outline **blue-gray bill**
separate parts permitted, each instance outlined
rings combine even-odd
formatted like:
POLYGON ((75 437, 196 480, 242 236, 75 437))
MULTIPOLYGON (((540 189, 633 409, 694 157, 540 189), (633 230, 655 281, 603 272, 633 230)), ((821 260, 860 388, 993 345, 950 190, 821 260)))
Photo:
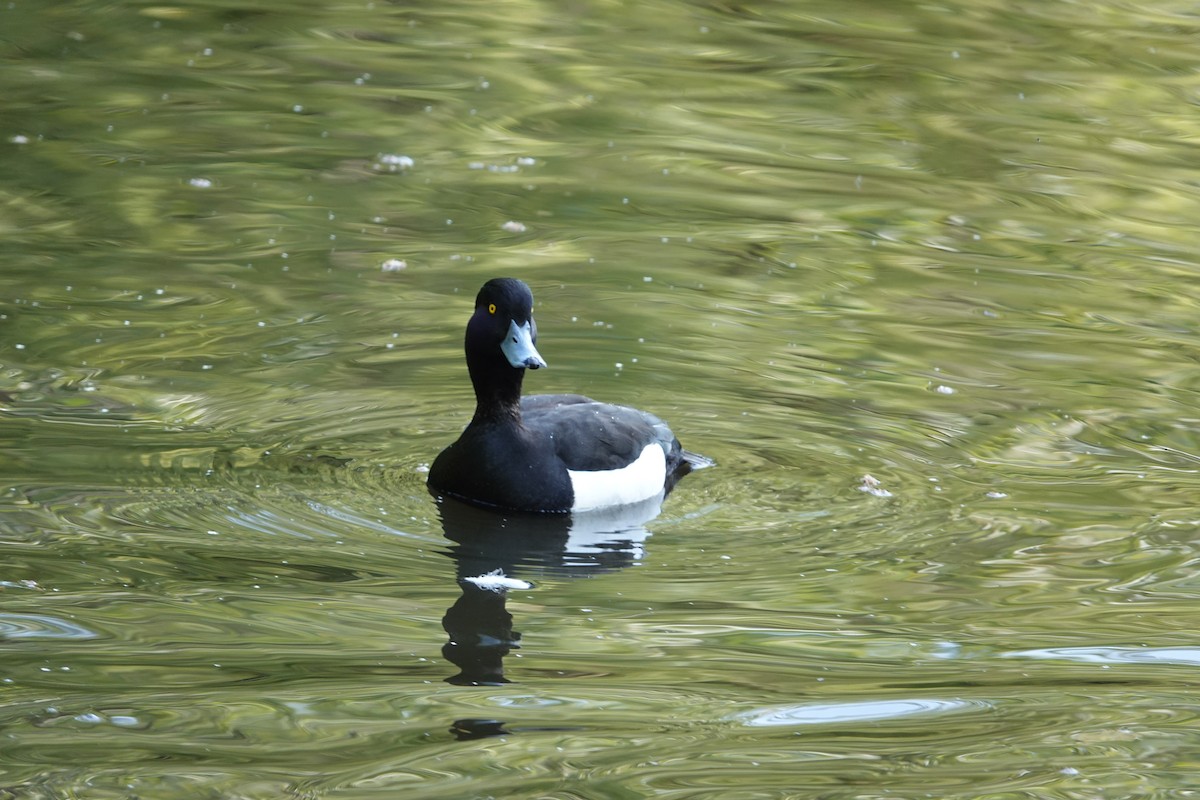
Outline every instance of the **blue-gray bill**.
POLYGON ((511 321, 508 333, 500 348, 512 367, 536 369, 548 366, 536 349, 533 339, 532 322, 527 321, 519 327, 515 321, 511 321))

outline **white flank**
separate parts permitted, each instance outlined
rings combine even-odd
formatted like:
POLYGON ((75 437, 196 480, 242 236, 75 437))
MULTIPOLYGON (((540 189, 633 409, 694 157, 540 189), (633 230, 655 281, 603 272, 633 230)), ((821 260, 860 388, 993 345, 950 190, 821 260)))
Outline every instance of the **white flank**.
POLYGON ((633 504, 651 498, 663 490, 666 474, 665 454, 660 444, 652 443, 646 446, 636 460, 627 466, 616 470, 586 471, 568 470, 574 493, 573 512, 588 511, 601 508, 633 504))

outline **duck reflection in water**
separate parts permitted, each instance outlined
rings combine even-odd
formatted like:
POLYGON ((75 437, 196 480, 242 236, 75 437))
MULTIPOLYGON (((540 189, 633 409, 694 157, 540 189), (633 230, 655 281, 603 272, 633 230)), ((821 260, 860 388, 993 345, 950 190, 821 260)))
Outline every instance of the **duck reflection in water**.
POLYGON ((650 532, 643 526, 659 513, 662 495, 640 504, 585 515, 503 514, 478 508, 444 497, 438 502, 445 535, 452 543, 448 553, 454 560, 461 594, 442 619, 449 639, 441 652, 460 672, 444 680, 455 685, 498 685, 510 682, 504 673, 503 660, 513 649, 519 649, 521 634, 513 629, 513 619, 506 606, 510 591, 533 588, 530 580, 542 577, 589 577, 639 563, 644 554, 644 543, 650 532))
MULTIPOLYGON (((644 557, 644 543, 650 534, 644 525, 660 513, 662 495, 640 504, 585 515, 503 514, 470 506, 448 498, 439 499, 439 510, 445 534, 452 543, 448 553, 454 560, 461 594, 442 619, 448 640, 442 649, 443 656, 460 671, 444 680, 454 685, 495 686, 510 682, 504 671, 504 658, 520 646, 521 634, 513 628, 513 617, 506 607, 509 592, 535 588, 529 579, 589 577, 634 565, 644 557)), ((507 728, 504 720, 470 718, 455 720, 450 730, 460 741, 529 731, 535 728, 507 728)))

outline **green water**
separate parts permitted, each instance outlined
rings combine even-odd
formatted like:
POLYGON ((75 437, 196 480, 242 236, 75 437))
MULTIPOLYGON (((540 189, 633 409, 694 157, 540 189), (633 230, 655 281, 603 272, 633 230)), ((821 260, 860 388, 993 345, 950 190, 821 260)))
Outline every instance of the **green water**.
POLYGON ((1184 798, 1200 781, 1198 318, 1197 15, 1188 3, 767 3, 117 3, 10 0, 0 17, 0 798, 707 798, 1184 798), (544 370, 527 376, 530 392, 579 392, 652 410, 717 466, 686 477, 653 519, 537 524, 441 509, 424 489, 424 470, 472 414, 460 340, 476 289, 496 275, 518 275, 534 288, 544 370), (489 595, 458 581, 496 569, 531 586, 489 595))

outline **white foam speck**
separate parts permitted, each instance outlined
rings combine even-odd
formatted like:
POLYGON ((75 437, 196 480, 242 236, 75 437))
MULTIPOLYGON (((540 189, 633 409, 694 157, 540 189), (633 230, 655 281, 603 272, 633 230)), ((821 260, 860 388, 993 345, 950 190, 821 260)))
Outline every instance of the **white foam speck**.
POLYGON ((463 579, 485 590, 499 593, 514 589, 527 589, 532 588, 532 584, 522 580, 506 577, 502 569, 497 569, 482 575, 463 579))
POLYGON ((857 488, 860 491, 865 492, 877 497, 888 497, 893 496, 891 492, 883 488, 879 480, 871 475, 867 474, 862 476, 860 484, 857 488))
POLYGON ((375 169, 380 171, 397 172, 404 171, 412 168, 415 164, 414 159, 406 155, 396 154, 379 154, 376 158, 375 169))

